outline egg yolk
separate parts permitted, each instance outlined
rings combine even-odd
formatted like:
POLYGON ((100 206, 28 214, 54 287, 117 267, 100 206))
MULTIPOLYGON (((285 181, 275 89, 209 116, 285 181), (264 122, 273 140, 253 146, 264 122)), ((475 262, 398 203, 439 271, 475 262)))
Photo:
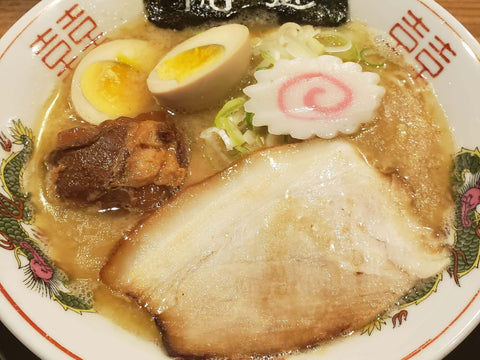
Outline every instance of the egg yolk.
POLYGON ((121 116, 133 117, 144 111, 150 107, 154 101, 147 87, 146 80, 148 74, 135 68, 127 63, 115 61, 100 61, 90 65, 84 72, 81 79, 81 89, 84 96, 97 110, 114 118, 121 116))
POLYGON ((173 57, 164 60, 156 70, 160 79, 165 80, 176 80, 179 82, 183 81, 188 78, 193 76, 219 60, 225 52, 225 46, 212 44, 190 49, 180 53, 173 57))

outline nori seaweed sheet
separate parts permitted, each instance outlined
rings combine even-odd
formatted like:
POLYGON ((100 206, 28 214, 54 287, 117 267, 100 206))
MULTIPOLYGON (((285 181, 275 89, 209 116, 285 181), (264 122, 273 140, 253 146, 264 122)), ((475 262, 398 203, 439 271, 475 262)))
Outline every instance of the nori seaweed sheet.
POLYGON ((230 19, 246 9, 261 8, 276 14, 280 23, 292 21, 302 24, 308 24, 316 26, 327 26, 332 27, 341 25, 348 20, 348 0, 231 0, 231 8, 223 11, 216 10, 209 4, 212 3, 219 8, 221 2, 224 8, 229 1, 187 0, 144 0, 147 19, 157 26, 163 28, 182 29, 187 26, 199 25, 210 20, 223 20, 230 19), (300 8, 304 5, 304 10, 300 8))

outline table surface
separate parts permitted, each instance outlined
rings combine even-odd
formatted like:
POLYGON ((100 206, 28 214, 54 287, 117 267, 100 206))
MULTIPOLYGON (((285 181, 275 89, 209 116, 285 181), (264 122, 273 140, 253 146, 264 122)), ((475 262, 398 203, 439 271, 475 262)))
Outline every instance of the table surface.
MULTIPOLYGON (((480 0, 437 0, 437 2, 450 12, 454 16, 480 41, 480 0)), ((0 37, 25 13, 36 4, 40 1, 36 0, 0 0, 0 37)), ((0 322, 0 360, 11 360, 15 359, 30 360, 37 360, 35 356, 22 346, 20 342, 13 337, 4 326, 0 322)), ((480 344, 480 326, 478 326, 472 334, 456 349, 443 360, 472 359, 478 357, 478 344, 480 344)))

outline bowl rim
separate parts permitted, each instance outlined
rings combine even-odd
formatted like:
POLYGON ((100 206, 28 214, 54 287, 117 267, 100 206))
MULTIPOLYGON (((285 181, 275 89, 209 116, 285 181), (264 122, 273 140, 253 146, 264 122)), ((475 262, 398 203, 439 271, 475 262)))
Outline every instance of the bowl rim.
MULTIPOLYGON (((34 322, 28 316, 20 307, 0 283, 0 308, 4 308, 5 304, 13 310, 0 312, 0 320, 8 329, 17 338, 28 348, 38 356, 46 358, 52 356, 52 344, 57 350, 58 358, 81 359, 49 336, 34 322)), ((436 355, 444 357, 456 347, 480 324, 480 288, 458 315, 435 337, 413 351, 401 360, 406 360, 414 357, 441 337, 453 326, 464 323, 459 332, 444 346, 438 349, 436 355), (467 319, 465 313, 475 310, 474 315, 467 319)), ((52 7, 64 0, 41 0, 35 5, 10 27, 0 39, 0 62, 19 37, 46 12, 52 7)), ((480 65, 480 43, 455 17, 434 0, 410 0, 421 4, 441 20, 448 26, 464 45, 464 46, 480 65)))

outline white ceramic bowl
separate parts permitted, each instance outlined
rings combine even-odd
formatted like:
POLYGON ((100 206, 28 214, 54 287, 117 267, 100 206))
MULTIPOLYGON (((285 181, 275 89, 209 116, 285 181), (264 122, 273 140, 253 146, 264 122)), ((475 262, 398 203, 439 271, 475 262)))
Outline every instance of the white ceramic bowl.
MULTIPOLYGON (((64 71, 71 71, 69 63, 90 41, 103 36, 142 12, 142 0, 119 1, 115 0, 44 0, 27 13, 0 41, 0 133, 5 140, 0 156, 7 163, 11 154, 19 153, 25 144, 14 144, 8 150, 8 140, 13 141, 11 130, 18 118, 28 129, 64 71)), ((371 26, 390 34, 397 46, 402 47, 420 72, 432 83, 452 126, 459 149, 475 150, 480 143, 477 130, 480 125, 480 46, 464 27, 432 0, 351 0, 351 17, 365 21, 371 26)), ((42 359, 158 359, 166 356, 161 348, 141 340, 118 328, 97 314, 66 311, 56 301, 24 285, 25 276, 17 261, 23 266, 34 266, 25 257, 9 248, 9 238, 0 236, 0 320, 27 346, 42 359)), ((408 318, 385 319, 380 331, 350 337, 321 348, 321 359, 437 359, 444 356, 463 340, 480 321, 480 273, 476 267, 479 259, 474 257, 470 267, 459 274, 460 287, 446 273, 435 292, 421 303, 407 308, 408 318)), ((478 237, 473 223, 472 254, 478 255, 478 237)), ((32 233, 34 225, 19 223, 24 230, 32 233)), ((2 191, 4 198, 12 194, 2 191)), ((472 152, 474 158, 480 154, 472 152)))

